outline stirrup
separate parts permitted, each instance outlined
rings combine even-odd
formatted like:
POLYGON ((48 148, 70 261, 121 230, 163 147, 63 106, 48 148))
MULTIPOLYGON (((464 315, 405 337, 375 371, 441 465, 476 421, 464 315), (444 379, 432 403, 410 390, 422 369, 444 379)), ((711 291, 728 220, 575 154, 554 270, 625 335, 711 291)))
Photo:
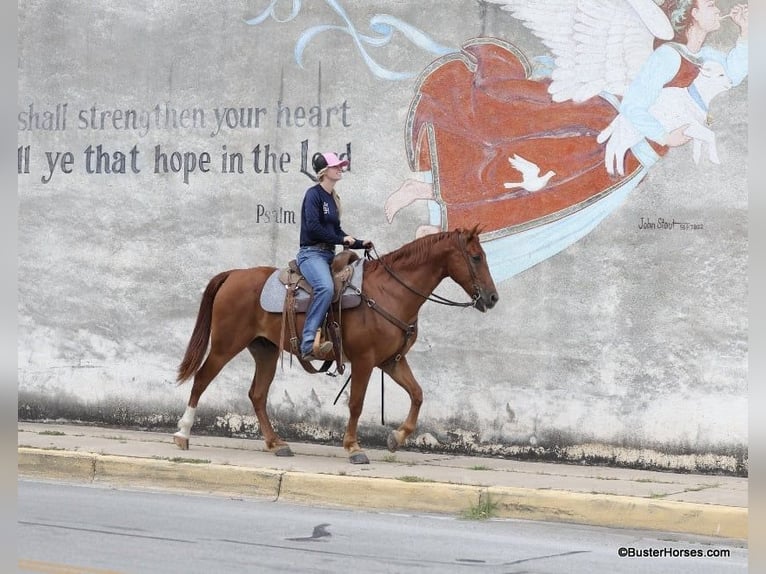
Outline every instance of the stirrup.
POLYGON ((332 353, 333 347, 332 342, 326 340, 320 343, 319 341, 319 337, 317 336, 314 341, 312 347, 311 354, 321 360, 327 360, 331 358, 329 355, 332 353))

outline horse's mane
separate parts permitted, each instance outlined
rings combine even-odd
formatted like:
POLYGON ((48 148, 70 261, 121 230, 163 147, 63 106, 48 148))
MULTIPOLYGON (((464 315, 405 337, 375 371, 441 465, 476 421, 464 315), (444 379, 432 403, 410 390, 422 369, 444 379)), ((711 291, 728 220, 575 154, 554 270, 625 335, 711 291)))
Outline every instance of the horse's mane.
POLYGON ((458 229, 426 235, 412 241, 393 251, 380 256, 380 259, 388 265, 392 265, 415 266, 423 264, 432 259, 433 255, 433 246, 443 241, 450 241, 460 233, 465 233, 467 241, 470 241, 474 236, 478 237, 480 231, 478 226, 474 226, 471 230, 458 229))

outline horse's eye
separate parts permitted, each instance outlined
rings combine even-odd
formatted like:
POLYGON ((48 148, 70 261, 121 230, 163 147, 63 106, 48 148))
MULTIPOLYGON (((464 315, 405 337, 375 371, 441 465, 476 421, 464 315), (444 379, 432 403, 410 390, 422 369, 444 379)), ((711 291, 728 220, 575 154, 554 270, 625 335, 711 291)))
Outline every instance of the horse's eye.
POLYGON ((471 258, 473 262, 477 263, 481 262, 482 258, 482 255, 480 254, 476 254, 478 255, 472 255, 471 258))

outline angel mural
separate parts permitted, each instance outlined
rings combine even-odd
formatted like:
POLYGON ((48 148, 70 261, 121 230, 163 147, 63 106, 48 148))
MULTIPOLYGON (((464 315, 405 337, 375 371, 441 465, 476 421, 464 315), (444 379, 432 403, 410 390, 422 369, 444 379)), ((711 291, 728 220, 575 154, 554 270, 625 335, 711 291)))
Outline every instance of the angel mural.
POLYGON ((416 230, 418 235, 479 223, 484 226, 483 241, 496 282, 506 279, 558 252, 584 236, 619 205, 668 149, 694 140, 694 161, 700 161, 703 143, 712 162, 718 161, 713 133, 704 123, 708 104, 715 95, 741 83, 747 75, 748 6, 739 4, 723 15, 714 0, 486 0, 508 10, 538 37, 553 55, 553 73, 539 78, 526 56, 509 43, 489 37, 466 42, 461 52, 440 57, 421 75, 407 118, 406 143, 410 168, 418 175, 405 181, 387 200, 384 208, 389 222, 404 208, 419 200, 428 200, 430 221, 416 230), (726 54, 704 44, 727 18, 739 28, 739 38, 726 54))

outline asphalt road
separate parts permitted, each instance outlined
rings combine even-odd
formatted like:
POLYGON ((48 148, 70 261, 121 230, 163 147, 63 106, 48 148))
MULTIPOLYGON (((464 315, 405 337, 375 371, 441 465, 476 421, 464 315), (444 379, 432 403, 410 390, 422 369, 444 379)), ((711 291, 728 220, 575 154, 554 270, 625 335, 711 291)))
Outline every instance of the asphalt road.
POLYGON ((261 500, 189 495, 167 492, 110 488, 21 479, 18 483, 18 572, 113 574, 139 573, 284 572, 444 573, 481 572, 523 574, 630 573, 634 572, 716 574, 747 571, 748 552, 744 544, 692 536, 518 520, 471 520, 429 515, 383 513, 313 507, 261 500), (659 556, 629 556, 653 552, 659 556), (706 556, 709 552, 726 556, 706 556))

